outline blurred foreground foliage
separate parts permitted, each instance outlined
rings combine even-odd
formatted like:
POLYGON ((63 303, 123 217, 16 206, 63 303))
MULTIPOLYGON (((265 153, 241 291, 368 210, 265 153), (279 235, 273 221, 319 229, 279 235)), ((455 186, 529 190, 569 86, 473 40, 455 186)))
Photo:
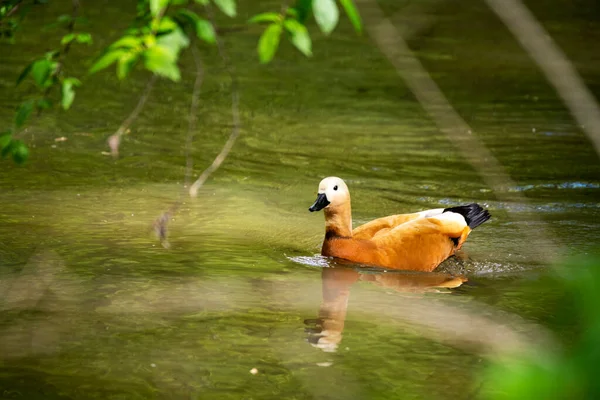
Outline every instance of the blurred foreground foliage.
POLYGON ((485 387, 483 398, 494 400, 538 399, 600 399, 600 381, 597 368, 600 364, 600 256, 593 257, 578 257, 565 262, 556 268, 556 278, 564 290, 564 307, 571 312, 566 317, 577 331, 577 336, 573 343, 567 343, 559 352, 545 349, 526 355, 516 355, 496 361, 487 372, 485 387))

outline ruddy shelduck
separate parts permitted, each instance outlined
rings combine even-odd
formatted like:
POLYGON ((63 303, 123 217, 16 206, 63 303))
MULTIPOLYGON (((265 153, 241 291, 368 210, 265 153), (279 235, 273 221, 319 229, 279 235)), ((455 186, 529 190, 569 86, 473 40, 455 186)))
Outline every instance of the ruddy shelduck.
POLYGON ((321 252, 323 256, 335 257, 357 263, 395 269, 425 271, 433 271, 441 263, 460 249, 472 230, 489 219, 491 214, 476 203, 454 207, 433 209, 409 214, 394 215, 376 219, 352 230, 351 202, 348 188, 344 181, 337 177, 327 177, 320 182, 316 201, 308 210, 312 212, 323 209, 326 223, 325 236, 321 252))

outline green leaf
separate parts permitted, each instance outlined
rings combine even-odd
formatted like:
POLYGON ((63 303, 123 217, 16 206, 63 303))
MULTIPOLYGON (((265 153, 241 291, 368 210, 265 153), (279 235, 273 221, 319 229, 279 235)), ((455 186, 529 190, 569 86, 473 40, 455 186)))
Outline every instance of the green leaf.
POLYGON ((16 81, 16 85, 18 86, 29 74, 32 68, 33 64, 34 63, 31 63, 25 67, 19 76, 16 81))
POLYGON ((159 33, 166 33, 178 28, 177 24, 172 18, 168 17, 163 17, 160 21, 156 27, 156 31, 159 33))
POLYGON ((73 19, 72 15, 64 14, 62 15, 61 15, 57 18, 57 22, 60 23, 70 23, 73 19))
POLYGON ((261 63, 265 64, 271 61, 279 46, 280 36, 282 32, 282 25, 274 23, 267 27, 261 36, 259 40, 258 46, 258 50, 259 58, 261 63))
POLYGON ((214 2, 221 11, 225 14, 230 17, 235 17, 236 15, 236 5, 235 0, 213 0, 214 2))
POLYGON ((291 15, 301 23, 305 23, 311 13, 313 0, 297 0, 295 5, 293 8, 293 13, 297 14, 297 16, 291 15))
POLYGON ((111 43, 110 48, 135 48, 141 45, 141 39, 137 37, 126 35, 128 36, 124 36, 116 41, 112 44, 111 43))
POLYGON ((157 74, 158 75, 166 77, 174 81, 180 81, 180 71, 176 64, 171 50, 159 44, 144 52, 144 64, 147 69, 157 74))
POLYGON ((5 132, 1 134, 0 135, 0 151, 4 150, 7 146, 9 146, 12 140, 12 134, 9 132, 5 132))
POLYGON ((90 74, 92 74, 106 68, 116 61, 125 54, 127 53, 127 50, 117 49, 115 50, 110 50, 98 59, 92 66, 89 71, 90 74))
POLYGON ((156 18, 159 14, 163 8, 164 8, 168 5, 169 1, 170 0, 149 0, 150 6, 151 15, 156 18))
POLYGON ((252 17, 248 22, 251 23, 272 22, 279 22, 282 20, 282 16, 280 14, 273 12, 266 12, 264 13, 258 14, 252 17))
POLYGON ((25 162, 27 159, 29 155, 29 151, 25 144, 22 141, 18 140, 14 140, 12 143, 12 155, 13 159, 17 164, 21 164, 25 162))
POLYGON ((207 0, 195 0, 195 2, 201 5, 205 6, 209 4, 209 1, 207 0))
POLYGON ((19 128, 24 125, 25 122, 32 112, 34 108, 34 100, 29 100, 20 104, 17 110, 15 117, 15 127, 19 128))
POLYGON ((38 99, 36 106, 40 109, 48 109, 52 107, 52 103, 49 99, 45 98, 40 98, 42 99, 38 99))
POLYGON ((51 73, 53 64, 50 60, 45 59, 41 59, 34 62, 31 69, 31 74, 36 83, 41 87, 45 87, 44 86, 51 73))
POLYGON ((189 25, 195 26, 196 23, 200 18, 196 13, 187 9, 180 9, 177 14, 179 16, 186 20, 189 25))
POLYGON ((14 142, 11 137, 10 139, 6 145, 4 147, 0 148, 0 156, 3 158, 7 155, 12 152, 13 148, 13 144, 14 142))
POLYGON ((118 79, 124 79, 134 67, 136 63, 139 58, 139 53, 126 53, 118 60, 117 71, 117 75, 118 79))
POLYGON ((91 44, 92 42, 92 37, 90 33, 80 33, 76 35, 76 40, 78 43, 85 44, 91 44))
POLYGON ((362 33, 362 23, 361 18, 352 0, 339 0, 342 5, 355 30, 359 33, 362 33))
POLYGON ((74 86, 80 86, 81 82, 75 78, 65 78, 62 83, 62 91, 61 104, 64 110, 68 110, 72 104, 75 96, 75 92, 73 89, 74 86))
POLYGON ((162 35, 157 37, 156 43, 161 46, 169 50, 173 55, 173 59, 176 59, 178 54, 181 50, 189 45, 189 39, 177 25, 170 33, 162 35))
POLYGON ((298 11, 294 8, 287 8, 286 11, 286 16, 290 17, 297 20, 299 16, 299 15, 298 11))
POLYGON ((338 8, 334 0, 317 0, 313 2, 313 13, 315 17, 316 21, 320 28, 323 33, 327 35, 331 33, 337 24, 339 17, 339 13, 338 8))
POLYGON ((216 43, 216 33, 214 28, 212 24, 208 21, 204 19, 199 19, 196 23, 196 33, 199 39, 203 40, 208 43, 212 44, 216 43))
POLYGON ((63 46, 67 44, 76 38, 74 33, 70 33, 66 35, 61 39, 61 45, 63 45, 63 46))
POLYGON ((297 21, 293 19, 288 19, 284 21, 284 26, 286 30, 290 33, 291 37, 291 41, 294 46, 305 55, 308 57, 312 56, 312 50, 311 52, 312 43, 306 27, 297 21))

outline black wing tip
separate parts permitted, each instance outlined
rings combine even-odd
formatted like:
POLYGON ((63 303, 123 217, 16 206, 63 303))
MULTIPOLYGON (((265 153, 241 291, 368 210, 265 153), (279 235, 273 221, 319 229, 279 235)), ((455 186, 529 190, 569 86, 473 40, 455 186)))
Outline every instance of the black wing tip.
POLYGON ((442 212, 454 212, 462 215, 465 219, 469 228, 474 229, 485 222, 491 218, 491 214, 477 203, 473 203, 454 207, 447 208, 442 212))

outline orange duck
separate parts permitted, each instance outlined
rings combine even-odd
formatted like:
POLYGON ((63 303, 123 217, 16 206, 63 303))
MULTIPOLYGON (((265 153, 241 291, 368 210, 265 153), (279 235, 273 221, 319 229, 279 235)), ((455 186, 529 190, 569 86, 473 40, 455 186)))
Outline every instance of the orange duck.
POLYGON ((410 214, 393 215, 374 220, 352 230, 351 204, 348 187, 343 180, 337 177, 327 177, 320 182, 316 201, 308 210, 312 212, 324 209, 326 224, 326 231, 321 254, 354 262, 394 269, 425 271, 432 271, 441 263, 460 249, 471 231, 489 219, 491 215, 476 203, 448 208, 433 209, 410 214))

